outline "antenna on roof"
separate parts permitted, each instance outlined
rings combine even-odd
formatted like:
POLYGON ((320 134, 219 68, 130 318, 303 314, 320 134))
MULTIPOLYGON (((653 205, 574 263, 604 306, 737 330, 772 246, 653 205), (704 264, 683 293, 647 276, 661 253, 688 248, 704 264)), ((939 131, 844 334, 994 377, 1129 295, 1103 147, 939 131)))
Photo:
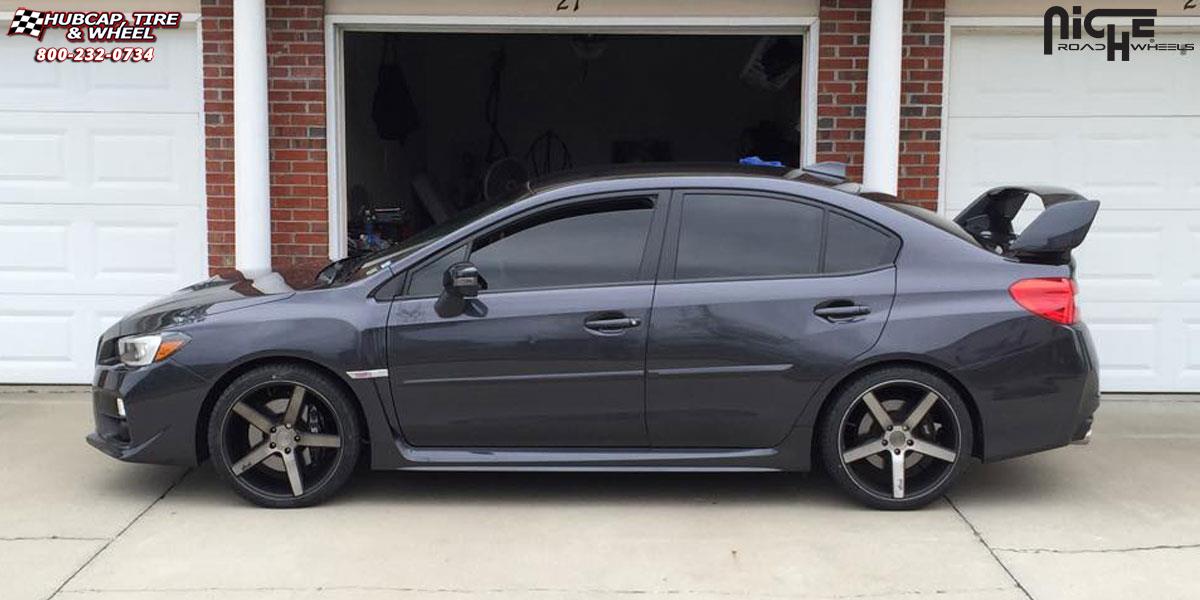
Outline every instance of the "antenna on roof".
POLYGON ((829 161, 816 163, 795 169, 786 174, 785 178, 789 180, 798 180, 806 178, 816 182, 837 185, 847 181, 847 167, 845 163, 829 161))

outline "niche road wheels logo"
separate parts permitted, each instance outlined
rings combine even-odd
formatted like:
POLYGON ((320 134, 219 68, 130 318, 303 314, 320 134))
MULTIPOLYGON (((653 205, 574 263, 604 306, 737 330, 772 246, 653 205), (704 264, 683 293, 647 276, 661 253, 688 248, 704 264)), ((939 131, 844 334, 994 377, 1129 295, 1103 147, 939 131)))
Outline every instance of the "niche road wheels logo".
POLYGON ((1094 9, 1084 15, 1081 6, 1075 5, 1069 12, 1062 6, 1052 6, 1044 13, 1044 55, 1051 55, 1055 52, 1072 52, 1105 51, 1109 62, 1116 61, 1119 54, 1121 61, 1128 62, 1133 51, 1177 52, 1183 54, 1195 50, 1195 43, 1156 43, 1153 38, 1157 9, 1094 9), (1096 19, 1104 21, 1103 25, 1097 26, 1096 19), (1103 40, 1093 43, 1090 39, 1103 40), (1085 33, 1090 40, 1084 40, 1085 33))

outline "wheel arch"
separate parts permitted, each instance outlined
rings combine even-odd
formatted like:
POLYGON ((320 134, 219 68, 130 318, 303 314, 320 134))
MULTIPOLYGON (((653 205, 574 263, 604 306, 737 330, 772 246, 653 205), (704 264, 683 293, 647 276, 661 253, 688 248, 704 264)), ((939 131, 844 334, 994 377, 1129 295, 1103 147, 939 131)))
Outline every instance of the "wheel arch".
MULTIPOLYGON (((946 369, 931 362, 911 357, 897 357, 880 360, 857 366, 837 379, 823 396, 811 421, 814 427, 821 423, 837 395, 854 380, 869 372, 896 367, 907 367, 926 371, 941 378, 954 388, 963 400, 970 414, 973 441, 971 455, 977 457, 983 457, 984 439, 984 430, 977 402, 966 386, 946 369)), ((817 456, 819 436, 813 434, 810 450, 812 456, 817 456)))
POLYGON ((291 365, 305 367, 325 374, 351 398, 360 424, 360 434, 365 442, 370 442, 369 423, 366 418, 362 400, 345 379, 335 370, 314 360, 288 355, 269 355, 255 357, 240 363, 230 368, 213 383, 206 394, 196 421, 195 430, 196 457, 198 463, 209 457, 208 437, 207 432, 210 418, 214 407, 222 392, 238 377, 257 368, 272 365, 291 365))

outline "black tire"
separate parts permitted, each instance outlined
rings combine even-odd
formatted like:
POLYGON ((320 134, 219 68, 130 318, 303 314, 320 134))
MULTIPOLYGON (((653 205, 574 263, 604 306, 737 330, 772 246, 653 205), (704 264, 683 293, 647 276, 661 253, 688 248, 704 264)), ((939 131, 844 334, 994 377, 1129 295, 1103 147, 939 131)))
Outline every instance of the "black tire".
POLYGON ((208 445, 217 475, 243 497, 260 506, 274 508, 294 508, 315 505, 328 499, 347 482, 357 466, 361 446, 359 420, 353 401, 339 384, 328 375, 312 368, 291 364, 277 364, 256 368, 238 377, 222 392, 215 405, 208 423, 208 445))
POLYGON ((835 482, 849 495, 865 505, 878 509, 905 510, 920 508, 943 496, 970 464, 974 440, 970 412, 956 389, 941 377, 929 371, 913 367, 886 367, 862 374, 842 387, 833 398, 818 427, 818 448, 823 466, 835 482), (887 423, 880 422, 876 408, 886 412, 887 423), (901 465, 898 484, 896 475, 897 464, 901 465), (913 414, 927 403, 920 416, 913 414))

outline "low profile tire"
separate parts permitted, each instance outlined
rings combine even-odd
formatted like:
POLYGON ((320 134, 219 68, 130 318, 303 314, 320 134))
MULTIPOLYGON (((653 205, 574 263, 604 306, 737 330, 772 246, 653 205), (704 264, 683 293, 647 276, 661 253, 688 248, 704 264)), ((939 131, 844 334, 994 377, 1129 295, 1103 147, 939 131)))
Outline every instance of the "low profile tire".
POLYGON ((208 426, 208 444, 214 467, 219 477, 245 498, 263 507, 290 508, 310 506, 326 500, 345 484, 355 470, 360 450, 359 425, 353 402, 338 384, 327 375, 311 368, 295 365, 272 365, 254 369, 238 377, 224 390, 214 406, 208 426))
POLYGON ((918 368, 892 367, 866 373, 852 381, 835 396, 819 427, 819 449, 824 467, 837 484, 858 501, 876 509, 903 510, 919 508, 942 496, 968 466, 973 445, 972 426, 968 409, 955 388, 935 374, 918 368))

